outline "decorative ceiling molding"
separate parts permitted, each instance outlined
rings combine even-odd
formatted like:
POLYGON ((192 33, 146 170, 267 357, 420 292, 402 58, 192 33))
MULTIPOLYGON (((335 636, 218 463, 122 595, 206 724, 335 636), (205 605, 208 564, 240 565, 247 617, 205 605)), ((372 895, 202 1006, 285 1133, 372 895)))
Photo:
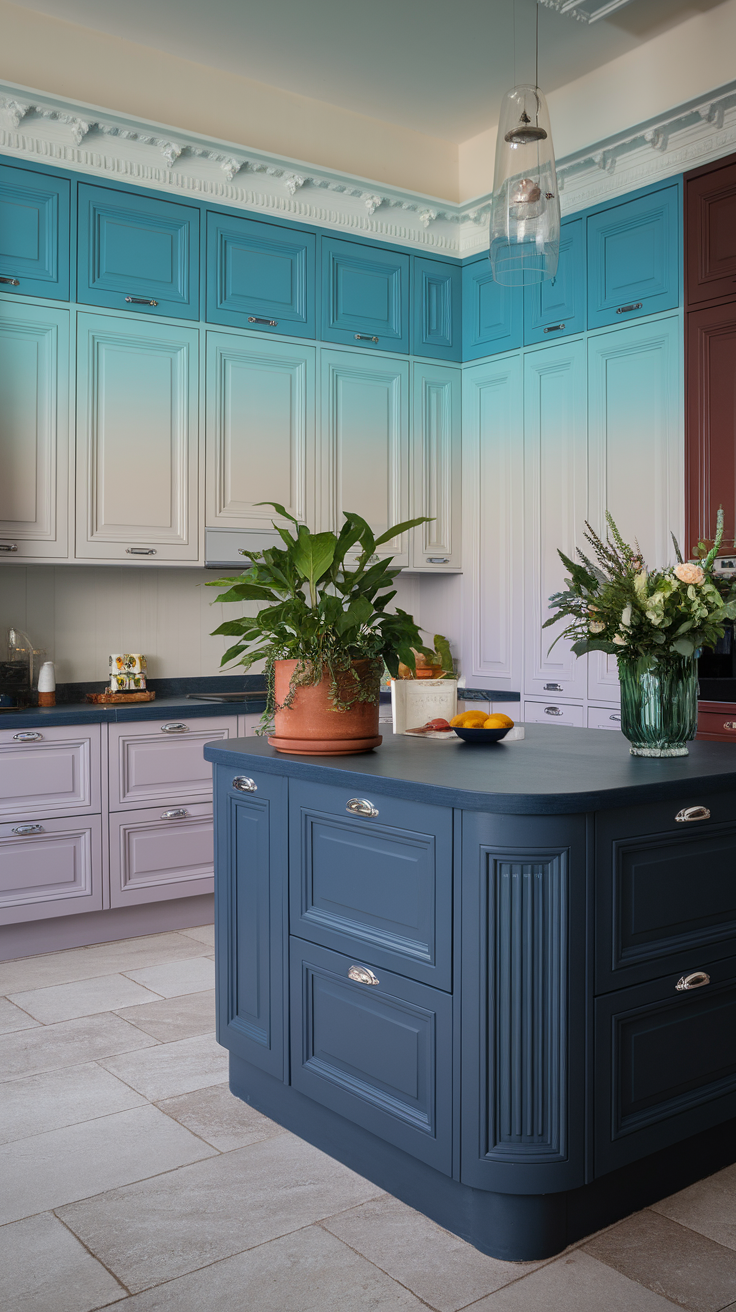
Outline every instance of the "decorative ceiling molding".
MULTIPOLYGON (((29 161, 39 161, 109 180, 115 180, 205 201, 449 255, 466 256, 486 249, 490 194, 459 205, 346 174, 108 112, 0 82, 0 152, 29 161)), ((673 110, 668 114, 557 162, 563 216, 720 157, 736 149, 736 81, 704 98, 673 110)))

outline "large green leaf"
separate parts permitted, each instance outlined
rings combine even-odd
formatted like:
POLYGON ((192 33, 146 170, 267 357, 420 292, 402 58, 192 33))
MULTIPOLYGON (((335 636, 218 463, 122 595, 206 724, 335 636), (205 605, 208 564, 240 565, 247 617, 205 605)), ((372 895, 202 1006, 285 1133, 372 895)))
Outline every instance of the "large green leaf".
POLYGON ((253 503, 256 505, 267 505, 273 507, 278 515, 289 520, 299 526, 299 521, 292 515, 279 503, 275 503, 268 501, 264 501, 259 503, 253 503))
POLYGON ((443 671, 449 674, 454 674, 454 665, 449 643, 447 638, 439 634, 434 634, 434 644, 435 652, 441 657, 441 664, 443 671))
POLYGON ((390 540, 404 532, 425 522, 430 522, 431 517, 424 516, 402 522, 386 530, 384 533, 374 540, 374 547, 377 547, 383 543, 390 540))
POLYGON ((316 583, 329 568, 333 560, 337 541, 335 535, 330 532, 312 534, 302 527, 292 550, 292 559, 298 571, 308 581, 313 594, 316 583))

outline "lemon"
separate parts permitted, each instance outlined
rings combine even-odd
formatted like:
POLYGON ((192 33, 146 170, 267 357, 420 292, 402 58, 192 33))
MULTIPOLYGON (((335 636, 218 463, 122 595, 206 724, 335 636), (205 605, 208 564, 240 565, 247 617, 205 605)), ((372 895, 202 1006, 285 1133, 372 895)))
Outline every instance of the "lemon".
POLYGON ((504 714, 500 713, 495 713, 484 719, 483 727, 490 729, 509 728, 514 727, 514 723, 512 719, 504 714))

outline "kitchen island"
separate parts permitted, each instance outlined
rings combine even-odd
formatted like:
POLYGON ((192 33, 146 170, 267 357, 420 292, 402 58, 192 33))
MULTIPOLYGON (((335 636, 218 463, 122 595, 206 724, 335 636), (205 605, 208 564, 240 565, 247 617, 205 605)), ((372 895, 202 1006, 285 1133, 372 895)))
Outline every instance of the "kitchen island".
POLYGON ((378 751, 351 757, 290 757, 253 738, 207 744, 204 755, 215 767, 218 1039, 229 1051, 232 1092, 491 1255, 510 1260, 548 1257, 574 1240, 736 1159, 736 754, 728 744, 694 743, 687 758, 635 759, 618 733, 528 725, 524 741, 485 747, 388 736, 378 751))

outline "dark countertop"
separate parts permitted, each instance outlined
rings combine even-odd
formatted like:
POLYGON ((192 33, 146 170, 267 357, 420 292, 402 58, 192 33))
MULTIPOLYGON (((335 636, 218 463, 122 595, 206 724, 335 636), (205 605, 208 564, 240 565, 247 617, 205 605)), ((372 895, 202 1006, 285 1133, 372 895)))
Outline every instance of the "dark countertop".
POLYGON ((236 703, 189 700, 183 695, 164 697, 157 696, 155 701, 118 704, 67 703, 48 708, 32 707, 0 712, 0 729, 38 728, 42 725, 57 726, 151 720, 165 720, 179 718, 188 720, 207 717, 250 713, 261 714, 265 709, 265 697, 236 703))
POLYGON ((429 788, 436 804, 513 814, 553 814, 576 813, 685 797, 688 805, 698 804, 706 793, 736 790, 736 752, 730 743, 692 742, 689 756, 663 759, 632 757, 624 736, 607 731, 547 725, 526 725, 524 741, 477 746, 457 739, 449 743, 385 734, 382 746, 372 752, 344 757, 303 757, 278 752, 263 738, 234 739, 225 746, 209 742, 204 749, 206 759, 241 772, 258 770, 350 788, 358 794, 374 792, 426 802, 429 788))

